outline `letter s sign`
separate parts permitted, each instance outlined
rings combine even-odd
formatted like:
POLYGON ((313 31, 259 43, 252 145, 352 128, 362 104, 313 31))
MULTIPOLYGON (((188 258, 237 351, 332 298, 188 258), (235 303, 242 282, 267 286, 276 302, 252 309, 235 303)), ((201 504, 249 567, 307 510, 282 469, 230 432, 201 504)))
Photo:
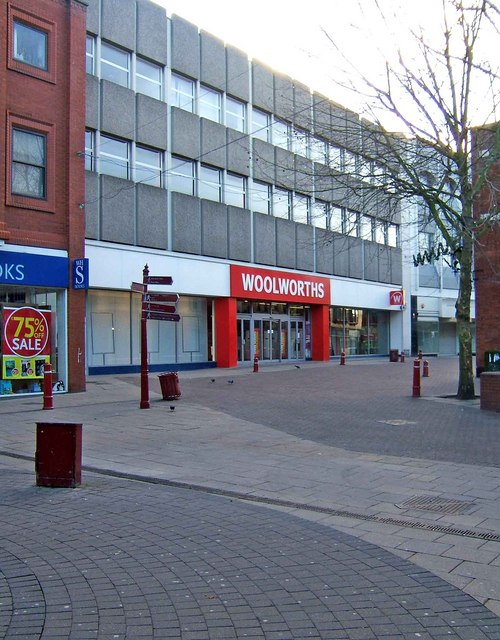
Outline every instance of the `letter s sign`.
POLYGON ((80 259, 73 260, 72 267, 72 285, 73 289, 89 289, 89 262, 87 258, 82 258, 80 259))

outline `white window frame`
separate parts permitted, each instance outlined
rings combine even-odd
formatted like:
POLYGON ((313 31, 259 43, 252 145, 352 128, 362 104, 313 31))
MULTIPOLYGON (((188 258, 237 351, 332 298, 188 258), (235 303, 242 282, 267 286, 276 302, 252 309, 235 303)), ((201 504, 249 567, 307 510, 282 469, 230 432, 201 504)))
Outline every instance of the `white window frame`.
POLYGON ((283 120, 279 119, 274 119, 272 127, 272 144, 276 146, 286 150, 290 150, 291 135, 290 132, 290 124, 283 120))
POLYGON ((134 180, 147 185, 159 187, 163 187, 163 154, 161 151, 140 145, 135 145, 134 175, 134 180), (154 159, 155 163, 148 162, 141 154, 143 153, 148 155, 150 159, 154 159))
POLYGON ((131 163, 130 150, 130 142, 110 136, 100 134, 99 138, 98 155, 99 173, 130 180, 130 167, 131 163), (126 154, 111 153, 112 144, 116 144, 116 150, 120 145, 120 148, 126 151, 126 154), (105 168, 111 167, 111 171, 102 170, 105 168), (124 171, 119 171, 118 167, 122 167, 124 171))
POLYGON ((199 116, 213 121, 218 123, 222 123, 222 101, 223 93, 205 85, 200 85, 200 89, 198 99, 198 114, 199 116))
POLYGON ((194 196, 196 193, 196 162, 192 160, 178 156, 171 156, 171 165, 169 173, 169 189, 181 193, 194 196))
POLYGON ((85 131, 85 169, 89 171, 95 171, 95 131, 87 129, 85 131))
POLYGON ((310 224, 310 216, 311 202, 310 197, 302 194, 294 193, 293 198, 292 217, 293 221, 303 224, 310 224))
POLYGON ((253 180, 252 189, 252 202, 251 207, 253 211, 265 214, 270 215, 272 211, 272 188, 271 184, 253 180))
POLYGON ((86 73, 91 75, 95 75, 96 46, 96 37, 90 34, 86 34, 86 73))
POLYGON ((247 106, 245 102, 226 95, 225 118, 225 125, 240 132, 245 133, 246 131, 246 118, 247 106))
POLYGON ((139 56, 136 56, 135 65, 135 88, 136 92, 146 95, 159 100, 163 100, 163 67, 160 65, 139 56), (144 65, 147 69, 148 67, 156 72, 157 78, 152 77, 140 72, 138 69, 140 65, 144 65), (143 85, 141 89, 138 88, 139 84, 143 85), (142 88, 150 89, 148 90, 142 90, 142 88))
POLYGON ((246 208, 247 196, 247 179, 243 176, 231 173, 227 173, 225 177, 224 192, 224 201, 227 205, 242 208, 246 208))
POLYGON ((100 50, 100 77, 107 80, 128 88, 130 88, 131 65, 131 55, 129 51, 111 44, 107 42, 101 41, 100 50), (111 52, 115 52, 123 57, 127 63, 125 67, 123 65, 106 58, 105 55, 107 51, 111 52), (111 73, 109 75, 106 73, 106 69, 111 69, 124 76, 125 81, 122 79, 118 80, 116 76, 111 73))
POLYGON ((171 75, 171 86, 170 97, 171 105, 194 114, 195 109, 196 87, 196 82, 192 79, 182 75, 173 72, 171 75))
POLYGON ((292 192, 278 187, 273 188, 273 202, 272 213, 274 217, 285 219, 290 219, 292 199, 292 192), (284 210, 286 207, 286 215, 284 210))
POLYGON ((206 165, 200 165, 200 168, 198 184, 198 198, 221 202, 222 200, 222 170, 206 165))
POLYGON ((253 108, 252 111, 252 136, 266 142, 271 142, 271 115, 268 113, 259 109, 253 108))

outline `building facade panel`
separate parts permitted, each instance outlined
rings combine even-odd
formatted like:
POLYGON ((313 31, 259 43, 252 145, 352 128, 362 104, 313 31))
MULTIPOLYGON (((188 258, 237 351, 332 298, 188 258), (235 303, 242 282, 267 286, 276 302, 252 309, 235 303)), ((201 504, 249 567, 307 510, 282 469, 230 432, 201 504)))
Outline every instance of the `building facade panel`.
POLYGON ((226 90, 226 54, 223 42, 205 31, 200 31, 200 54, 201 58, 200 80, 211 87, 224 91, 226 90))
POLYGON ((102 19, 101 30, 101 34, 104 39, 108 41, 116 44, 130 51, 134 50, 136 42, 136 4, 135 0, 107 0, 101 4, 101 15, 102 19))
POLYGON ((197 28, 179 16, 173 16, 171 22, 172 44, 172 68, 176 71, 182 73, 191 78, 195 78, 199 77, 200 69, 200 40, 197 28))
POLYGON ((169 36, 168 35, 168 21, 167 16, 162 7, 154 3, 147 1, 139 1, 137 4, 137 32, 136 36, 137 52, 141 56, 160 63, 166 65, 168 61, 169 36))

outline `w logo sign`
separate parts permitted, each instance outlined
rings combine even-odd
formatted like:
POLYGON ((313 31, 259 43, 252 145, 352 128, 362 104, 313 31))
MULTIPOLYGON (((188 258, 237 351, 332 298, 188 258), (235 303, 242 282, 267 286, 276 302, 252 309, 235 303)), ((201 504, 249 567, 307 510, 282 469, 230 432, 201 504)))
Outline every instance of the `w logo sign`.
POLYGON ((395 305, 400 306, 404 305, 404 292, 400 290, 396 291, 390 291, 390 305, 395 305))

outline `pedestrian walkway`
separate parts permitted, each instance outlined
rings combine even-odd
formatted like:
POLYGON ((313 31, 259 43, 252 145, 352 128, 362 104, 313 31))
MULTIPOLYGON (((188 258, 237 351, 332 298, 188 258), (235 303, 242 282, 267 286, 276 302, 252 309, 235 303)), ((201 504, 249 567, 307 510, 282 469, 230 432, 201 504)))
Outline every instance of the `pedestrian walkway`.
POLYGON ((0 401, 0 472, 2 476, 2 562, 0 566, 0 629, 6 629, 6 638, 301 638, 500 638, 500 457, 494 458, 500 444, 500 416, 479 410, 477 401, 458 403, 452 399, 455 360, 432 361, 431 377, 422 387, 423 398, 411 398, 411 366, 383 362, 333 363, 261 367, 258 375, 247 369, 180 373, 182 396, 178 401, 162 401, 156 376, 150 375, 151 409, 140 410, 139 376, 91 377, 85 394, 56 394, 53 411, 43 411, 39 396, 0 401), (47 421, 83 423, 83 484, 78 490, 34 488, 33 464, 35 423, 47 421))

